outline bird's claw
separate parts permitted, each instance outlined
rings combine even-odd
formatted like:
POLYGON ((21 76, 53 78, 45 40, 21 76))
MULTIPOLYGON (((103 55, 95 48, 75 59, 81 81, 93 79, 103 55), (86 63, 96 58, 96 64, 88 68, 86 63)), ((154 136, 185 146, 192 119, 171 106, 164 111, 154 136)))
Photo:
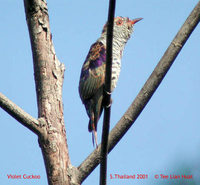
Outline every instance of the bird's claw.
POLYGON ((111 92, 109 92, 105 90, 104 90, 107 95, 111 95, 111 92))
POLYGON ((106 105, 106 108, 112 107, 111 106, 112 103, 108 104, 110 105, 106 105))

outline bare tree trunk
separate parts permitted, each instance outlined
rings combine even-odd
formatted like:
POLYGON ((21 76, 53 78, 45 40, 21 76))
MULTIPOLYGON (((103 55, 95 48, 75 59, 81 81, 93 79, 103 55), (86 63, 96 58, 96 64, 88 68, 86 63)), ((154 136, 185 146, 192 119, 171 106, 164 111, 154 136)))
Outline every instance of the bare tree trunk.
POLYGON ((67 170, 70 164, 70 159, 69 159, 67 143, 66 138, 66 133, 64 123, 63 111, 62 94, 62 90, 64 74, 65 69, 63 64, 57 59, 52 41, 52 36, 50 30, 48 13, 47 6, 45 1, 37 0, 24 0, 25 9, 27 22, 29 30, 30 38, 31 42, 34 66, 34 74, 36 87, 38 108, 38 117, 44 122, 43 126, 44 126, 42 135, 39 135, 39 143, 42 150, 44 160, 49 184, 56 185, 65 185, 69 184, 69 177, 67 174, 67 170))

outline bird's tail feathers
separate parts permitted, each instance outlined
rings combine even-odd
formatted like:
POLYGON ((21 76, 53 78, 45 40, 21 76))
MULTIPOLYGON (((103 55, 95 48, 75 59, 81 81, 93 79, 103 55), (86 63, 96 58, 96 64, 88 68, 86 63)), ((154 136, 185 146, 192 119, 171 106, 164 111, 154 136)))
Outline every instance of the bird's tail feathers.
POLYGON ((97 131, 96 130, 92 130, 92 139, 93 145, 94 147, 94 141, 97 149, 98 148, 97 139, 97 131))
POLYGON ((92 132, 92 136, 93 144, 93 146, 95 141, 96 146, 97 148, 97 124, 102 113, 103 109, 102 103, 103 99, 103 92, 102 94, 103 87, 102 87, 95 96, 92 100, 94 102, 91 102, 91 107, 89 109, 89 114, 88 114, 90 118, 89 125, 88 123, 88 128, 89 132, 92 132))
POLYGON ((88 126, 88 131, 91 132, 92 132, 93 128, 92 127, 92 122, 90 118, 88 126))

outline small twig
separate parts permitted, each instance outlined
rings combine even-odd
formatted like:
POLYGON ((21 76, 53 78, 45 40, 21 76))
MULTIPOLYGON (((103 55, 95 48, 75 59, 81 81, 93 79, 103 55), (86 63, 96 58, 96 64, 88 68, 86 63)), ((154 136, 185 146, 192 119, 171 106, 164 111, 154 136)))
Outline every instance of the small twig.
POLYGON ((108 144, 108 138, 110 126, 111 103, 111 84, 112 64, 112 51, 113 31, 114 18, 115 10, 115 4, 116 4, 115 0, 110 0, 109 5, 108 19, 107 23, 108 27, 107 27, 106 54, 106 67, 105 80, 104 99, 105 106, 104 107, 104 117, 103 124, 102 137, 101 152, 101 156, 100 175, 100 185, 106 185, 107 179, 106 181, 107 171, 107 164, 108 144))
MULTIPOLYGON (((119 121, 109 134, 108 147, 108 152, 110 152, 116 145, 125 134, 132 125, 144 108, 158 87, 161 82, 164 78, 167 72, 171 66, 187 40, 199 22, 200 20, 200 1, 199 1, 181 28, 168 48, 164 54, 160 61, 147 81, 131 105, 126 112, 119 121)), ((78 168, 79 172, 77 178, 79 182, 83 182, 86 178, 96 167, 100 161, 100 147, 89 155, 78 168)))
POLYGON ((39 121, 31 116, 18 106, 15 104, 5 96, 1 93, 0 94, 0 107, 6 111, 9 114, 23 125, 38 135, 40 134, 41 130, 39 121))

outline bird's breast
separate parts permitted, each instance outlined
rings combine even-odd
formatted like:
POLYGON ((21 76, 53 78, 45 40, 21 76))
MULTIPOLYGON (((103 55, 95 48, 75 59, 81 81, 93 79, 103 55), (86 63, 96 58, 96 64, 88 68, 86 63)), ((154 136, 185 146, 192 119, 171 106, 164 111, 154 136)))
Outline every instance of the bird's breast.
POLYGON ((114 55, 112 65, 112 76, 111 80, 112 78, 111 83, 111 91, 113 91, 116 86, 119 76, 121 67, 121 61, 120 57, 115 57, 114 55))

